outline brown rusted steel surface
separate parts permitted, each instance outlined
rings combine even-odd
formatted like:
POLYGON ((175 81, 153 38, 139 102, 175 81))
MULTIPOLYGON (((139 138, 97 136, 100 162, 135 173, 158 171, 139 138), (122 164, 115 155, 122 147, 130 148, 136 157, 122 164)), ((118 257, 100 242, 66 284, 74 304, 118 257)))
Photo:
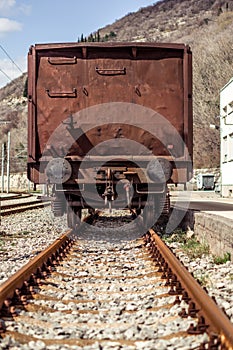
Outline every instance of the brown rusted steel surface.
POLYGON ((221 342, 227 349, 232 350, 233 348, 233 325, 228 318, 212 299, 208 295, 201 287, 198 283, 190 274, 184 266, 174 255, 170 250, 162 241, 156 233, 152 229, 149 230, 150 236, 151 241, 155 244, 168 264, 172 271, 177 277, 178 281, 180 281, 182 286, 187 292, 189 296, 195 304, 198 311, 198 313, 200 309, 200 314, 204 316, 205 320, 205 324, 209 326, 207 332, 211 334, 216 334, 220 335, 221 342))
POLYGON ((24 266, 17 272, 13 275, 5 282, 0 286, 0 310, 5 300, 12 298, 16 289, 20 289, 23 285, 24 281, 27 281, 33 273, 35 273, 37 269, 47 262, 48 258, 54 253, 56 253, 58 249, 68 242, 71 231, 69 230, 58 239, 50 246, 35 257, 24 266))
MULTIPOLYGON (((31 47, 28 57, 28 90, 29 100, 28 133, 29 177, 32 181, 39 182, 39 173, 43 172, 43 166, 39 169, 42 155, 50 157, 77 156, 83 157, 93 148, 107 140, 114 139, 122 141, 127 140, 135 140, 141 148, 128 143, 126 148, 122 142, 123 155, 141 156, 146 155, 153 155, 173 158, 180 162, 172 178, 173 182, 178 182, 177 172, 183 173, 179 182, 188 181, 190 174, 187 163, 192 159, 192 79, 191 52, 188 46, 181 44, 137 43, 67 43, 65 44, 42 44, 31 47), (131 112, 125 114, 124 122, 119 121, 115 113, 116 103, 131 109, 131 112), (67 129, 68 117, 80 114, 73 125, 71 119, 69 131, 67 129), (169 122, 173 129, 157 119, 157 115, 162 115, 165 120, 169 122), (60 127, 58 134, 50 145, 49 137, 60 127), (113 104, 108 106, 108 111, 104 110, 104 104, 113 104), (100 106, 97 111, 90 108, 95 106, 100 106), (67 152, 67 142, 72 144, 67 152), (82 112, 88 110, 88 115, 82 112)), ((98 150, 97 156, 104 156, 108 154, 109 148, 104 148, 104 144, 98 150)), ((119 148, 110 148, 113 155, 118 154, 119 148)), ((119 116, 123 115, 119 108, 119 116)), ((43 176, 40 181, 44 181, 43 176)))

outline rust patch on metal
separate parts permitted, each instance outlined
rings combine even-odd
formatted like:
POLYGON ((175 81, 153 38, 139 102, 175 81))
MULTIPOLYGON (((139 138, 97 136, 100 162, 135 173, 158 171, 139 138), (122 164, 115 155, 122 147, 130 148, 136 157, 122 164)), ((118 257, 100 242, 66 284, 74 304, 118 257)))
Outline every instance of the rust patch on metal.
POLYGON ((7 300, 13 297, 16 289, 22 288, 27 280, 29 280, 32 274, 36 273, 37 269, 42 267, 43 264, 46 264, 47 260, 51 257, 52 254, 57 252, 61 247, 69 241, 68 236, 71 231, 68 231, 58 239, 48 248, 39 254, 30 261, 22 268, 0 286, 0 310, 6 298, 7 300))

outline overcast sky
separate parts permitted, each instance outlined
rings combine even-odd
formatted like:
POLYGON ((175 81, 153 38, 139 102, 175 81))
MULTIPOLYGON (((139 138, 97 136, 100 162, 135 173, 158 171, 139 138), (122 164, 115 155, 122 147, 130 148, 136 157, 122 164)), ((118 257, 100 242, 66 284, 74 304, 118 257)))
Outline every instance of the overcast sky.
POLYGON ((26 56, 30 45, 37 43, 58 42, 75 42, 82 34, 87 35, 108 24, 112 24, 115 20, 119 19, 130 12, 135 12, 140 8, 154 4, 157 0, 97 0, 29 0, 0 0, 0 87, 4 86, 11 80, 20 75, 27 70, 26 56), (10 61, 11 57, 18 67, 18 68, 10 61))

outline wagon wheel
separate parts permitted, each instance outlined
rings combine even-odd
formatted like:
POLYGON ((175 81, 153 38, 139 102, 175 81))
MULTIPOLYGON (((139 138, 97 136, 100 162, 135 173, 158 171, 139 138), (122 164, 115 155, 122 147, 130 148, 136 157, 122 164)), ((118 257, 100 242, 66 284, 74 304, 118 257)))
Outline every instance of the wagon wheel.
POLYGON ((152 227, 156 221, 156 210, 155 199, 154 195, 150 195, 148 196, 147 205, 144 207, 143 212, 143 220, 144 226, 148 229, 152 227))
POLYGON ((82 208, 77 207, 75 208, 74 209, 75 214, 76 216, 76 220, 78 224, 81 220, 82 212, 82 208))
POLYGON ((81 214, 82 210, 81 208, 73 207, 67 204, 67 221, 68 227, 73 229, 74 230, 75 230, 78 223, 80 222, 81 218, 81 214))
POLYGON ((131 211, 132 219, 136 219, 141 213, 141 208, 136 208, 138 209, 132 209, 131 211))

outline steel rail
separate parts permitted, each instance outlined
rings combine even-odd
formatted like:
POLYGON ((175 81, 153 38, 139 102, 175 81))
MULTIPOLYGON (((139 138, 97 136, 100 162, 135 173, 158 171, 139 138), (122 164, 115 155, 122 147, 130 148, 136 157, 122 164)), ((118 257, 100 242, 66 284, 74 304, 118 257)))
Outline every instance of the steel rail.
POLYGON ((37 269, 43 266, 53 254, 57 252, 61 247, 70 241, 70 237, 72 230, 67 230, 61 237, 57 239, 47 248, 35 257, 24 266, 18 271, 14 274, 5 282, 0 286, 0 310, 3 305, 5 300, 10 299, 14 296, 15 290, 23 287, 24 281, 28 281, 33 273, 36 273, 37 269))
POLYGON ((21 206, 25 206, 29 205, 30 206, 32 204, 39 204, 43 202, 40 200, 31 200, 33 201, 25 202, 21 202, 9 204, 2 205, 1 208, 3 210, 14 208, 21 207, 21 206))
MULTIPOLYGON (((37 269, 42 267, 48 260, 52 255, 59 251, 59 249, 73 241, 72 240, 73 230, 69 228, 62 236, 57 239, 48 247, 31 260, 2 284, 0 286, 0 312, 5 300, 13 298, 16 289, 22 289, 24 282, 29 280, 32 275, 37 272, 37 269)), ((100 212, 96 211, 93 215, 89 215, 83 218, 81 222, 80 229, 84 223, 94 219, 98 216, 100 212)))
POLYGON ((149 232, 151 236, 151 240, 157 247, 169 266, 172 271, 176 275, 182 286, 186 290, 188 294, 196 304, 199 308, 198 312, 203 315, 205 319, 205 323, 209 325, 207 332, 208 333, 214 332, 220 336, 221 342, 228 350, 233 350, 233 325, 228 318, 224 313, 217 305, 209 295, 204 291, 196 280, 192 277, 188 271, 176 257, 166 245, 152 229, 150 229, 149 232))
POLYGON ((51 204, 51 202, 49 201, 45 202, 39 201, 30 201, 32 202, 19 203, 15 203, 11 205, 9 205, 1 206, 1 216, 5 216, 20 212, 21 212, 38 208, 47 206, 51 204))
POLYGON ((9 196, 0 195, 0 200, 3 201, 8 201, 22 199, 28 198, 33 196, 32 194, 28 193, 14 193, 16 194, 8 195, 9 196))

